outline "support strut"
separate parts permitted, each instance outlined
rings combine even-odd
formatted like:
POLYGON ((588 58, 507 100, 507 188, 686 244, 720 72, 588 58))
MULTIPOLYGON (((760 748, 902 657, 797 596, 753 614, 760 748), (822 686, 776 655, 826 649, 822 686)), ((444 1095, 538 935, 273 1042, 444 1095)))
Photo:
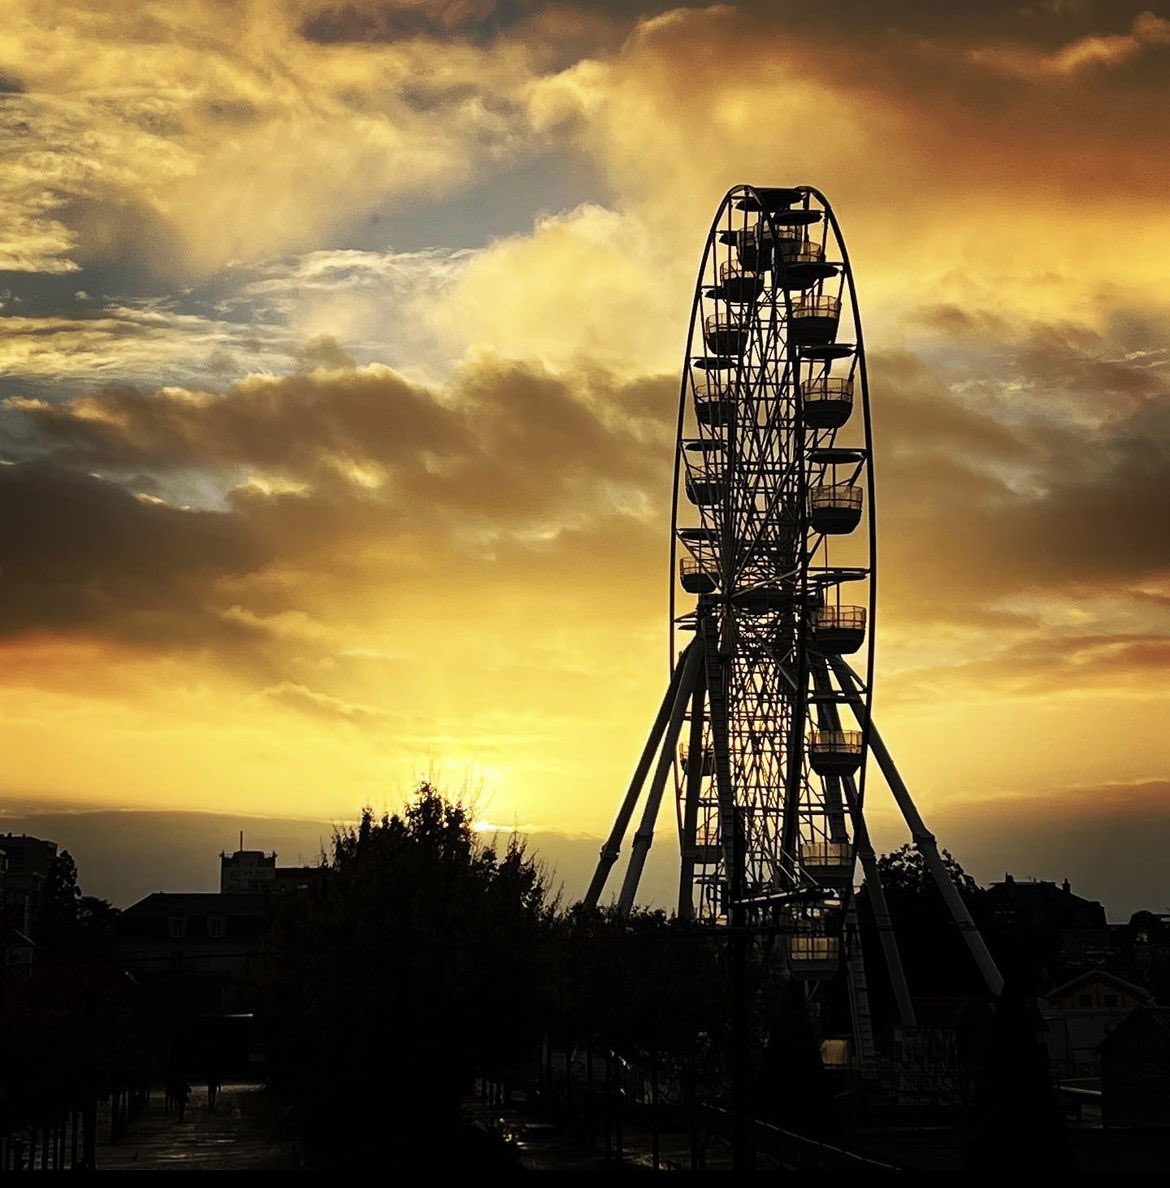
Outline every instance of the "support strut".
POLYGON ((676 663, 656 718, 643 747, 632 777, 605 843, 601 848, 601 854, 583 900, 587 908, 596 908, 614 863, 621 852, 621 841, 625 838, 638 798, 654 757, 658 752, 658 745, 670 716, 670 708, 673 704, 689 657, 696 644, 692 639, 676 663))
POLYGON ((609 874, 620 853, 620 848, 650 766, 656 754, 689 659, 698 649, 693 640, 679 656, 662 702, 618 812, 611 832, 601 849, 598 863, 583 901, 586 907, 592 908, 597 906, 609 874))
POLYGON ((673 699, 657 765, 646 801, 641 822, 633 840, 630 860, 619 896, 618 913, 625 918, 630 912, 649 850, 653 840, 653 832, 666 781, 673 767, 676 745, 689 698, 693 694, 701 653, 696 641, 692 641, 685 653, 685 659, 673 699))
POLYGON ((694 916, 693 890, 696 853, 699 804, 702 782, 705 775, 707 754, 703 746, 705 723, 706 663, 700 665, 694 684, 692 697, 687 763, 680 843, 680 870, 677 912, 680 919, 691 920, 694 916))
MULTIPOLYGON (((854 775, 842 778, 844 798, 852 822, 854 851, 862 868, 869 895, 869 900, 901 1023, 905 1027, 916 1027, 916 1017, 874 850, 870 838, 854 775)), ((825 696, 832 692, 832 686, 826 666, 822 661, 813 665, 813 678, 818 694, 825 696)), ((825 700, 818 708, 828 729, 838 731, 842 728, 836 705, 825 700)))
MULTIPOLYGON (((871 718, 867 724, 868 745, 910 830, 914 845, 921 854, 952 917, 969 949, 983 979, 991 993, 998 996, 1002 990, 1003 978, 977 927, 943 863, 935 836, 927 827, 871 718)), ((859 692, 860 680, 846 662, 837 657, 831 657, 830 663, 846 698, 858 714, 858 721, 864 721, 864 705, 859 692)))

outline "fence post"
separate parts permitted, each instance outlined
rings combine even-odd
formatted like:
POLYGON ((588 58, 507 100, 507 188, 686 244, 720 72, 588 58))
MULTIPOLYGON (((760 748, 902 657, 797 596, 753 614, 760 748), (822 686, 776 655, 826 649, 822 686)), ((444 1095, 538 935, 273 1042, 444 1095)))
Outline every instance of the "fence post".
POLYGON ((650 1104, 652 1144, 652 1170, 659 1170, 660 1160, 659 1105, 659 1054, 656 1042, 653 1047, 651 1061, 651 1100, 650 1104))
POLYGON ((620 1163, 624 1160, 622 1101, 623 1094, 622 1065, 620 1057, 614 1052, 613 1057, 616 1075, 615 1080, 615 1105, 614 1112, 615 1146, 616 1159, 620 1163))

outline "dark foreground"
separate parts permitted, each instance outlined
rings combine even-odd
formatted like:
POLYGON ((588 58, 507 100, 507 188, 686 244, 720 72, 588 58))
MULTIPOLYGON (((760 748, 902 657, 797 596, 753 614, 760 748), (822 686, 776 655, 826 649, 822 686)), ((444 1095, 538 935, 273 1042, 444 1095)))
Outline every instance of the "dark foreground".
POLYGON ((267 1095, 259 1084, 225 1084, 220 1092, 214 1114, 209 1111, 206 1087, 195 1086, 183 1121, 166 1111, 163 1090, 153 1090, 145 1108, 130 1124, 128 1133, 116 1142, 110 1142, 108 1127, 97 1149, 97 1170, 198 1170, 202 1171, 291 1169, 300 1166, 294 1148, 280 1138, 267 1095))
MULTIPOLYGON (((282 1137, 270 1100, 262 1085, 253 1083, 224 1084, 214 1113, 209 1111, 206 1087, 194 1087, 183 1121, 167 1110, 163 1089, 153 1090, 144 1109, 130 1123, 127 1135, 111 1142, 107 1117, 101 1119, 102 1138, 97 1149, 97 1170, 183 1171, 292 1170, 303 1166, 294 1144, 282 1137)), ((475 1102, 468 1104, 467 1117, 483 1129, 505 1134, 519 1149, 521 1166, 527 1170, 557 1170, 648 1169, 651 1165, 651 1137, 634 1130, 625 1135, 620 1159, 615 1144, 608 1150, 599 1135, 596 1149, 569 1129, 541 1121, 524 1109, 491 1107, 475 1102)), ((674 1151, 666 1141, 661 1167, 683 1166, 682 1138, 677 1136, 674 1151)))
MULTIPOLYGON (((162 1089, 153 1091, 144 1110, 131 1121, 127 1135, 112 1143, 107 1124, 97 1150, 97 1170, 173 1171, 292 1170, 303 1166, 295 1146, 282 1135, 269 1097, 259 1083, 236 1083, 223 1086, 215 1113, 209 1112, 205 1087, 195 1087, 183 1122, 166 1109, 162 1089)), ((597 1126, 565 1125, 542 1119, 538 1111, 524 1102, 490 1105, 482 1099, 465 1102, 465 1115, 475 1126, 510 1140, 518 1151, 521 1168, 536 1171, 614 1171, 687 1170, 692 1166, 686 1136, 665 1131, 657 1136, 635 1123, 612 1129, 599 1119, 597 1126)), ((909 1128, 855 1134, 852 1143, 869 1157, 907 1168, 958 1170, 964 1166, 962 1143, 950 1128, 909 1128)), ((1092 1128, 1072 1132, 1076 1159, 1083 1169, 1134 1168, 1160 1166, 1166 1132, 1112 1132, 1092 1128)), ((799 1152, 759 1149, 757 1155, 760 1170, 804 1166, 799 1152)), ((728 1170, 731 1165, 730 1144, 718 1140, 705 1152, 705 1170, 728 1170)))
MULTIPOLYGON (((294 1145, 282 1137, 267 1093, 259 1083, 224 1084, 214 1113, 209 1112, 205 1087, 195 1087, 183 1121, 167 1110, 162 1089, 152 1091, 145 1109, 130 1122, 128 1134, 116 1141, 110 1141, 108 1125, 101 1126, 104 1136, 97 1149, 97 1170, 181 1171, 290 1170, 303 1166, 294 1145)), ((492 1106, 476 1101, 467 1103, 466 1116, 477 1126, 505 1136, 518 1148, 520 1166, 526 1170, 651 1170, 654 1165, 654 1142, 649 1132, 636 1127, 626 1127, 620 1135, 600 1132, 588 1138, 577 1129, 542 1120, 524 1105, 492 1106)), ((689 1160, 685 1135, 662 1134, 659 1139, 658 1165, 662 1170, 688 1168, 689 1160)), ((726 1152, 714 1153, 709 1167, 727 1167, 731 1163, 726 1152)))

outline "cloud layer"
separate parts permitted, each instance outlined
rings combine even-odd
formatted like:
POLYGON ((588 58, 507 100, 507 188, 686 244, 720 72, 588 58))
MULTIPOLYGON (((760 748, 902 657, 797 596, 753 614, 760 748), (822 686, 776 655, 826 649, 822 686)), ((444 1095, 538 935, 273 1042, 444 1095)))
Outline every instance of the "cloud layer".
POLYGON ((1165 167, 1170 21, 1157 9, 1099 4, 868 5, 605 5, 278 0, 159 9, 17 0, 0 37, 0 131, 12 162, 0 182, 0 313, 6 318, 0 408, 0 703, 11 792, 95 802, 337 814, 434 764, 491 788, 493 817, 599 832, 652 713, 663 673, 669 470, 676 376, 698 250, 718 195, 736 181, 815 182, 835 201, 851 246, 871 349, 880 527, 880 714, 922 799, 975 837, 1009 796, 1036 795, 1058 812, 1064 787, 1162 784, 1170 767, 1160 716, 1170 651, 1170 337, 1166 329, 1165 167))

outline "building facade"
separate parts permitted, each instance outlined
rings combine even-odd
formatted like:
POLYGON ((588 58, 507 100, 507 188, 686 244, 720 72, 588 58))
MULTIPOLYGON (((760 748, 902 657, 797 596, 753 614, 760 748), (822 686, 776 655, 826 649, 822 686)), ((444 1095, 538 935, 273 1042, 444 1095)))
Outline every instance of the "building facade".
POLYGON ((256 850, 239 850, 231 854, 220 853, 220 890, 222 894, 271 891, 275 888, 277 854, 256 850))
POLYGON ((5 928, 35 939, 36 922, 44 900, 45 891, 58 850, 57 843, 30 836, 8 833, 0 836, 0 910, 5 928))

